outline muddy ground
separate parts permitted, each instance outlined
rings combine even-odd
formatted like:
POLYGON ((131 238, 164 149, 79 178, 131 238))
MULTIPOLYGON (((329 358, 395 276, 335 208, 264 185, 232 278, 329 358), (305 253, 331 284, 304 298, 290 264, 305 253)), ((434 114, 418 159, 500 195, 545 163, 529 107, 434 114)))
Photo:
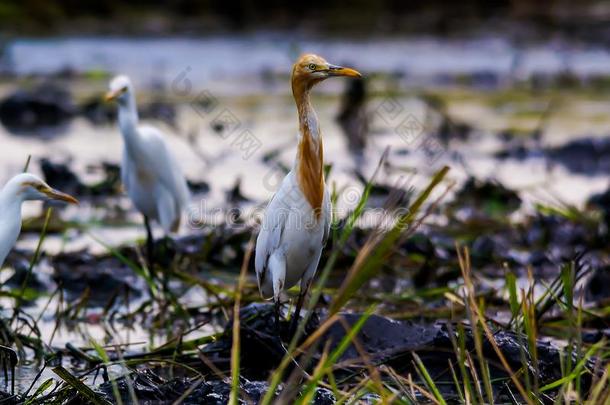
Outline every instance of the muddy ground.
MULTIPOLYGON (((313 388, 313 404, 334 404, 348 393, 363 403, 374 403, 388 393, 374 384, 395 388, 405 402, 427 402, 434 391, 422 373, 422 363, 442 398, 457 402, 463 394, 454 379, 469 352, 468 370, 488 370, 491 393, 498 402, 525 402, 508 369, 516 371, 543 402, 553 402, 565 389, 553 383, 569 375, 584 397, 603 376, 608 354, 610 286, 609 254, 610 196, 607 177, 610 125, 604 77, 576 64, 575 72, 511 78, 492 70, 428 76, 424 91, 413 76, 381 67, 362 83, 324 86, 314 99, 324 130, 328 183, 336 197, 333 231, 319 267, 329 271, 298 342, 309 345, 286 366, 283 383, 274 393, 284 400, 305 391, 318 364, 340 347, 328 377, 313 388), (388 235, 403 208, 413 209, 413 216, 376 262, 378 235, 388 235), (450 170, 417 209, 416 202, 432 177, 446 165, 450 170), (341 341, 356 324, 360 329, 351 343, 342 347, 341 341), (362 200, 364 209, 352 230, 350 221, 362 200), (389 150, 375 177, 374 172, 387 146, 389 150), (388 113, 392 105, 401 107, 398 117, 388 113), (357 288, 344 287, 355 278, 357 288), (481 317, 494 339, 486 335, 481 317)), ((166 239, 156 230, 155 267, 148 269, 143 258, 143 228, 121 188, 119 177, 121 140, 114 123, 114 109, 100 101, 110 74, 105 71, 38 73, 3 78, 0 88, 0 154, 6 175, 20 171, 31 153, 30 170, 40 173, 51 185, 77 196, 82 202, 78 209, 55 206, 45 225, 47 207, 27 206, 23 235, 3 269, 1 341, 6 403, 81 403, 85 401, 138 403, 227 403, 232 392, 231 354, 234 350, 234 303, 240 298, 239 321, 241 402, 258 402, 270 388, 270 376, 282 365, 290 340, 286 320, 279 339, 273 323, 273 306, 260 300, 247 253, 262 209, 293 160, 295 119, 284 73, 260 69, 240 94, 230 79, 220 79, 205 97, 178 94, 171 85, 180 72, 164 72, 171 80, 153 85, 142 79, 139 103, 141 118, 164 128, 186 171, 193 197, 191 210, 180 233, 166 239), (250 156, 231 141, 232 126, 214 117, 227 109, 262 142, 250 156), (241 292, 237 287, 242 267, 248 269, 241 292), (43 233, 40 255, 34 253, 43 233)), ((288 292, 282 313, 289 318, 296 291, 288 292)), ((206 83, 202 72, 192 83, 206 83)))

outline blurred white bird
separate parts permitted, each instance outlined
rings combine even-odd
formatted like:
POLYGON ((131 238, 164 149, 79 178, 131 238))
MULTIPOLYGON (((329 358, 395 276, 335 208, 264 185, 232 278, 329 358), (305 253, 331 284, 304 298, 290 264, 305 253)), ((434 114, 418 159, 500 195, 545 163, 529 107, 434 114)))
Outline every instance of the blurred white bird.
POLYGON ((153 238, 150 224, 150 220, 158 221, 166 234, 177 231, 180 225, 181 215, 189 200, 189 193, 186 180, 179 165, 170 152, 163 135, 159 130, 153 127, 139 125, 137 109, 133 85, 128 77, 121 75, 116 77, 110 82, 109 91, 106 95, 106 101, 116 100, 119 106, 118 113, 119 126, 124 140, 124 149, 121 170, 121 178, 128 195, 136 207, 143 215, 147 233, 147 253, 150 266, 152 265, 153 255, 153 238))
POLYGON ((0 191, 0 268, 6 257, 16 242, 21 230, 21 206, 24 201, 33 200, 57 200, 75 204, 79 202, 73 197, 52 188, 42 180, 36 176, 28 173, 23 173, 12 177, 0 191))
POLYGON ((298 111, 299 125, 299 141, 297 155, 293 168, 284 179, 279 189, 267 206, 256 245, 255 264, 259 288, 263 297, 273 297, 275 304, 275 312, 276 324, 279 332, 279 311, 281 290, 290 288, 300 280, 300 291, 290 329, 290 334, 294 333, 299 318, 302 305, 318 266, 322 251, 329 234, 331 218, 331 206, 329 194, 324 181, 323 152, 322 138, 318 123, 318 119, 310 101, 310 90, 317 83, 329 77, 336 76, 360 77, 359 73, 352 69, 332 65, 317 55, 307 54, 300 57, 294 65, 292 72, 292 90, 298 111))

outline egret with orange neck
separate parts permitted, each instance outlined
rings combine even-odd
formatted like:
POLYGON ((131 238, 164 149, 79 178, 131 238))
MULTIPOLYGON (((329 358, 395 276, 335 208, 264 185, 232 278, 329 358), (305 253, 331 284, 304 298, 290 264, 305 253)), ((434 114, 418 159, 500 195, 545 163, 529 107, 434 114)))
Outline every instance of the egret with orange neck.
POLYGON ((290 329, 290 335, 295 331, 304 299, 309 289, 318 266, 322 251, 329 234, 331 219, 331 208, 330 197, 324 179, 324 161, 322 137, 317 116, 310 101, 310 92, 314 85, 330 77, 339 76, 360 77, 360 73, 352 69, 331 64, 321 57, 313 54, 305 54, 298 59, 292 69, 292 91, 297 108, 299 125, 299 140, 296 157, 293 168, 285 177, 280 187, 267 206, 256 245, 255 265, 259 288, 263 297, 274 297, 276 323, 279 332, 280 293, 300 282, 300 291, 290 329))

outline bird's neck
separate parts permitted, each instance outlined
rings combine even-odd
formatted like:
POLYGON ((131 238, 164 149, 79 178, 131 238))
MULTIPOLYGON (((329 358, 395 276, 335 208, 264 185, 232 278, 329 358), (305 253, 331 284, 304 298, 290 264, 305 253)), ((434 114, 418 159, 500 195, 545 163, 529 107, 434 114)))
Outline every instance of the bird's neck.
POLYGON ((20 222, 21 214, 21 206, 24 200, 23 194, 20 193, 20 186, 12 181, 9 181, 0 191, 0 212, 5 215, 19 218, 20 222))
POLYGON ((124 103, 120 104, 118 116, 119 125, 128 153, 131 155, 137 152, 139 143, 139 137, 137 129, 139 121, 136 102, 133 94, 129 94, 124 103))
POLYGON ((293 93, 297 107, 299 120, 299 129, 300 133, 299 142, 295 164, 295 170, 298 183, 301 190, 319 219, 321 212, 325 186, 323 169, 323 147, 319 125, 317 116, 311 104, 310 97, 310 87, 306 85, 301 85, 293 83, 293 93))
POLYGON ((21 205, 23 201, 23 196, 19 194, 19 185, 9 181, 2 190, 0 188, 0 226, 2 227, 0 239, 0 269, 6 257, 16 241, 21 228, 21 205))

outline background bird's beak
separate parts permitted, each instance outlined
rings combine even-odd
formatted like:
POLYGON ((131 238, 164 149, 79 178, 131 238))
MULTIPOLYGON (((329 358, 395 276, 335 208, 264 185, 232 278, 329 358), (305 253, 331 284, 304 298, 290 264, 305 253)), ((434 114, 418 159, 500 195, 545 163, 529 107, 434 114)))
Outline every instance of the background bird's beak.
POLYGON ((51 188, 44 190, 44 194, 53 200, 63 201, 71 204, 75 204, 78 205, 79 201, 75 198, 70 195, 51 188))
POLYGON ((363 76, 357 71, 353 69, 345 67, 333 65, 329 65, 328 67, 328 71, 331 76, 339 76, 354 77, 359 78, 363 76))
POLYGON ((117 98, 119 95, 119 91, 108 91, 105 95, 104 99, 108 102, 113 100, 117 98))

